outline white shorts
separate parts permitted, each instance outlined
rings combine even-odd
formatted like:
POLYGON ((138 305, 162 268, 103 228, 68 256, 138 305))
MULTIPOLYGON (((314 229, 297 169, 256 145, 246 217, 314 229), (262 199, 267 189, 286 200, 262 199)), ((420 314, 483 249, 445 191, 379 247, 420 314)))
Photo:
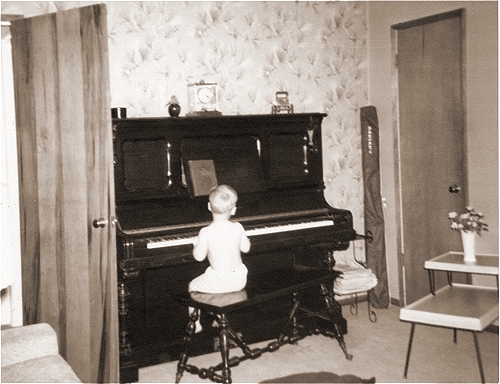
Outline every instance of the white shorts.
POLYGON ((190 282, 188 290, 191 292, 218 293, 224 293, 238 291, 242 290, 246 285, 248 270, 244 264, 242 264, 230 271, 226 271, 214 270, 210 265, 203 274, 197 277, 190 282))

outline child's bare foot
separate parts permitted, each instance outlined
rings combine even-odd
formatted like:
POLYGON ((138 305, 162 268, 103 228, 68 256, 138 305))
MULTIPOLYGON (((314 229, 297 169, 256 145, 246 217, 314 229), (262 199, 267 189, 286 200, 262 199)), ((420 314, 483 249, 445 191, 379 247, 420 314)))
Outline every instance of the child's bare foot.
POLYGON ((203 328, 199 320, 197 322, 196 320, 195 327, 195 333, 199 333, 201 332, 203 328))

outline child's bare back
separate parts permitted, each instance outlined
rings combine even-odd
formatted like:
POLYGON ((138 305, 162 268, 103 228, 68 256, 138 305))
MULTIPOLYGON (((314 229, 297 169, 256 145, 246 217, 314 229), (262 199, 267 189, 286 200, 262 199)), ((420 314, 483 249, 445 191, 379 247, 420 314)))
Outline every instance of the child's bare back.
POLYGON ((207 257, 210 264, 205 273, 192 280, 189 286, 189 291, 194 291, 210 293, 220 293, 237 291, 245 288, 248 271, 242 261, 241 252, 247 253, 250 248, 250 242, 241 224, 229 220, 236 210, 237 194, 230 186, 220 185, 210 195, 208 207, 212 213, 213 221, 210 225, 201 229, 194 243, 193 256, 198 261, 202 261, 207 257))
POLYGON ((248 252, 251 244, 245 234, 244 228, 240 223, 227 220, 217 220, 201 230, 198 236, 198 240, 193 252, 195 259, 201 261, 207 256, 211 266, 214 270, 230 270, 242 264, 241 252, 248 252))

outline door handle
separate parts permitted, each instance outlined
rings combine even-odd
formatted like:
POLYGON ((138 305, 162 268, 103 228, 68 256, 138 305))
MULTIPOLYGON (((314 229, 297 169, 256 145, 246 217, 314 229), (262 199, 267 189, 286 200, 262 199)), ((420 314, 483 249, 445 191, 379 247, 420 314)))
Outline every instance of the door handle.
POLYGON ((101 228, 105 227, 108 222, 107 220, 103 218, 98 218, 100 219, 95 219, 92 224, 94 228, 101 228))
POLYGON ((459 193, 461 189, 458 185, 454 184, 454 185, 449 186, 449 192, 452 193, 459 193))

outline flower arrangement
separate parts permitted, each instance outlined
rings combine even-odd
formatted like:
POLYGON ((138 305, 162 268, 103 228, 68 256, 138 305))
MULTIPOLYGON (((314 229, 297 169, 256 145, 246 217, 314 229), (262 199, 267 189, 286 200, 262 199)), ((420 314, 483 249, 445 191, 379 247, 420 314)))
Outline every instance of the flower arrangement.
POLYGON ((488 231, 488 225, 483 220, 483 214, 480 212, 476 212, 472 206, 466 206, 466 212, 459 215, 457 212, 453 212, 449 213, 448 217, 451 222, 451 229, 459 231, 461 230, 467 232, 477 232, 481 237, 481 230, 488 231))

